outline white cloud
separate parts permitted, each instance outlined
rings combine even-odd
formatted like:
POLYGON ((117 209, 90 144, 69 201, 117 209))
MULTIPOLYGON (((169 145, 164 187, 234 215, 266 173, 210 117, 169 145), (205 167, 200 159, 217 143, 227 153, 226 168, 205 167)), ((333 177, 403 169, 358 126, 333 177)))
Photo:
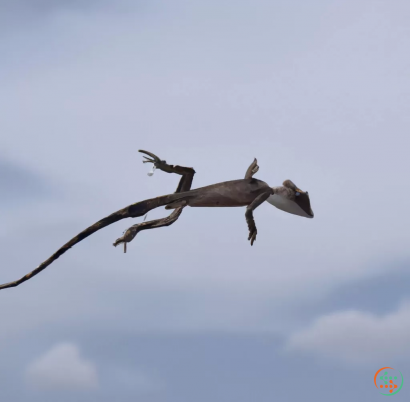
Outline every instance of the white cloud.
POLYGON ((338 312, 320 317, 313 322, 309 327, 293 333, 289 338, 286 345, 286 350, 310 353, 322 358, 333 359, 350 364, 363 364, 377 362, 389 362, 403 357, 410 356, 410 345, 408 341, 410 337, 410 302, 406 301, 400 305, 397 311, 381 316, 353 310, 338 312))
POLYGON ((98 381, 97 372, 95 366, 90 362, 81 357, 79 349, 75 344, 69 343, 61 343, 56 345, 45 354, 30 364, 27 369, 26 374, 26 379, 29 385, 36 388, 45 389, 68 389, 73 390, 96 389, 98 386, 98 381))

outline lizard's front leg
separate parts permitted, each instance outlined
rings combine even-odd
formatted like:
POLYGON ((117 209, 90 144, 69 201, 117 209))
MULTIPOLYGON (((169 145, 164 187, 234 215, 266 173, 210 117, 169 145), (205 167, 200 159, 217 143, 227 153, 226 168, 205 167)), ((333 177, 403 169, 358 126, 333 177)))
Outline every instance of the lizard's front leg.
POLYGON ((257 173, 259 169, 259 167, 257 163, 257 159, 255 158, 251 165, 248 168, 245 175, 245 179, 248 179, 253 177, 253 175, 257 173))
POLYGON ((245 215, 249 230, 249 235, 248 240, 250 240, 252 246, 256 238, 257 232, 257 230, 255 222, 253 216, 253 211, 260 205, 265 201, 267 200, 270 195, 272 195, 273 191, 271 188, 270 190, 263 193, 259 195, 253 200, 251 204, 247 206, 246 210, 245 215))

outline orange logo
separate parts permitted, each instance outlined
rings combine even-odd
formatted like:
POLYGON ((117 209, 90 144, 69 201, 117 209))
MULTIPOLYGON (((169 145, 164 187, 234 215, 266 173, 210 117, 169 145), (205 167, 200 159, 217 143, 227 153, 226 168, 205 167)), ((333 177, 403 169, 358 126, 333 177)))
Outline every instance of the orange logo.
POLYGON ((375 386, 379 389, 382 394, 387 395, 392 395, 396 394, 401 390, 403 383, 403 377, 400 371, 394 369, 390 367, 384 367, 377 371, 374 377, 375 386))

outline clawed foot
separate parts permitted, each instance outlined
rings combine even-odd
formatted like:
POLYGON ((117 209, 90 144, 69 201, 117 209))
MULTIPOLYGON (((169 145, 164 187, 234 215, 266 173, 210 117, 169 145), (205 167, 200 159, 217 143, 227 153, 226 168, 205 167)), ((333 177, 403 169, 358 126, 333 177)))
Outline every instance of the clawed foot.
POLYGON ((259 168, 259 167, 257 164, 252 170, 252 174, 256 174, 258 172, 259 168))
POLYGON ((249 179, 253 177, 254 174, 258 172, 259 168, 259 167, 257 164, 257 160, 255 157, 254 160, 250 166, 248 168, 245 175, 245 179, 249 179))
POLYGON ((144 156, 142 157, 146 159, 143 163, 153 163, 156 168, 160 168, 162 165, 166 165, 166 161, 165 160, 161 160, 159 157, 152 153, 144 150, 139 150, 139 152, 144 153, 150 156, 151 158, 144 156))
POLYGON ((118 238, 113 244, 115 247, 123 243, 124 245, 124 253, 126 253, 127 247, 127 243, 131 242, 134 239, 138 232, 138 226, 140 225, 135 225, 126 230, 122 237, 118 238))
POLYGON ((251 247, 256 239, 257 231, 256 229, 252 231, 250 231, 248 238, 249 241, 250 239, 251 247))

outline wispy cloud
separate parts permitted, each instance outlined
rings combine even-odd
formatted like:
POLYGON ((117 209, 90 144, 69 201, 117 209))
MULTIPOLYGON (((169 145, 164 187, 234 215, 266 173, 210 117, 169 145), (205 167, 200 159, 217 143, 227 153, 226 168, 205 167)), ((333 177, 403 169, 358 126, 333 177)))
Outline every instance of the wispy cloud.
POLYGON ((307 353, 318 358, 332 359, 345 364, 355 364, 360 365, 370 363, 384 363, 410 356, 410 345, 408 341, 410 337, 410 302, 406 301, 401 304, 397 310, 385 315, 376 315, 366 312, 353 310, 337 312, 319 317, 308 327, 295 332, 287 339, 286 351, 307 353))
POLYGON ((72 343, 60 343, 51 348, 50 350, 29 365, 26 372, 26 379, 28 384, 33 387, 46 390, 73 390, 98 389, 98 377, 96 368, 93 363, 83 358, 80 353, 78 346, 72 343))

